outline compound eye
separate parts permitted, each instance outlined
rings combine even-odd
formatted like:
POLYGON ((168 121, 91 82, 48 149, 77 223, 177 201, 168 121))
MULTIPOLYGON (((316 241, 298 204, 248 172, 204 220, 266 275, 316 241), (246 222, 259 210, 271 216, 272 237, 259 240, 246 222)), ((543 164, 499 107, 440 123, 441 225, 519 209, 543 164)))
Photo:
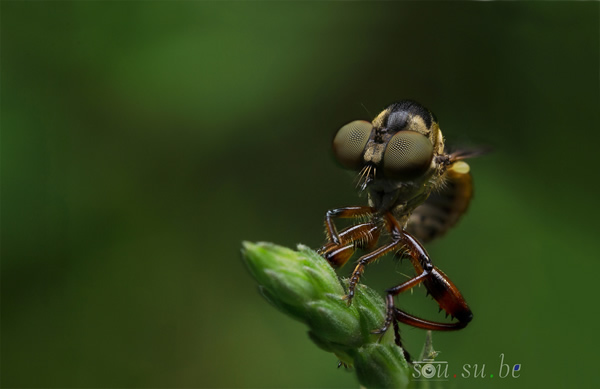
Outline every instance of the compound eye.
POLYGON ((370 137, 373 127, 371 123, 361 120, 356 120, 342 127, 337 133, 333 141, 333 151, 336 158, 345 168, 352 169, 359 169, 363 162, 362 156, 366 145, 370 137))
POLYGON ((424 173, 430 166, 433 155, 433 146, 429 139, 425 136, 417 132, 411 131, 400 131, 392 137, 388 143, 384 153, 383 164, 384 173, 387 177, 392 178, 407 180, 413 179, 424 173))

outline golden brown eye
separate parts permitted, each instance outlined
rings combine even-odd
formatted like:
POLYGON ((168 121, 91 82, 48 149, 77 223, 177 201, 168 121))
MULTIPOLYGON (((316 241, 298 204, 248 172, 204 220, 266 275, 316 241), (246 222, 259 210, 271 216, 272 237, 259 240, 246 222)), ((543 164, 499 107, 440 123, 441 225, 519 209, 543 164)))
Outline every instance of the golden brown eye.
POLYGON ((373 127, 371 123, 361 120, 356 120, 342 127, 337 133, 333 141, 333 148, 334 154, 338 161, 345 167, 349 169, 359 169, 363 162, 362 158, 363 152, 368 141, 373 127))
POLYGON ((429 139, 425 136, 417 132, 411 131, 400 131, 391 138, 384 153, 383 163, 384 173, 387 177, 408 180, 413 179, 424 173, 429 168, 433 155, 433 147, 429 139))

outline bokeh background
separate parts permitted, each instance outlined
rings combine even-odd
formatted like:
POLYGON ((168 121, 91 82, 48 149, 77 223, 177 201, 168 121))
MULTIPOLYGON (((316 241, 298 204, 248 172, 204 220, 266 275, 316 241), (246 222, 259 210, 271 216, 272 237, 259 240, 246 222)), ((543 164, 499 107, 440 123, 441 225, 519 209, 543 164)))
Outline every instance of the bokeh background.
MULTIPOLYGON (((433 259, 458 285, 474 311, 475 320, 461 332, 434 334, 434 345, 454 375, 465 364, 486 364, 486 378, 454 379, 441 387, 591 387, 597 383, 598 315, 597 311, 598 234, 599 48, 599 3, 555 2, 498 3, 376 2, 21 2, 3 1, 1 18, 2 190, 2 387, 195 387, 234 388, 359 387, 352 374, 336 369, 337 359, 309 342, 305 326, 280 314, 263 300, 240 259, 241 242, 265 240, 288 246, 302 243, 318 248, 323 242, 322 219, 327 208, 365 203, 353 189, 352 175, 336 166, 328 147, 338 127, 354 119, 370 119, 392 101, 414 98, 436 113, 449 144, 491 146, 495 152, 471 162, 477 193, 467 216, 446 237, 428 246, 433 259), (500 379, 497 374, 502 352, 507 364, 521 364, 521 377, 500 379)), ((402 281, 410 269, 386 260, 369 268, 363 282, 380 290, 402 281)), ((402 300, 410 311, 435 319, 443 318, 421 288, 402 300)), ((424 330, 401 328, 408 349, 417 356, 425 338, 424 330)))

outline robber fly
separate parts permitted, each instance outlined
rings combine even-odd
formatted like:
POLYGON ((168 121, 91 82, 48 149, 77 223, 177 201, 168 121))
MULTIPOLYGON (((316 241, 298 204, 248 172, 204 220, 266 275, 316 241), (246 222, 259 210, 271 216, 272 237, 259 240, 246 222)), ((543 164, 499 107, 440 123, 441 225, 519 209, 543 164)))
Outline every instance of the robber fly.
MULTIPOLYGON (((472 181, 468 165, 463 159, 475 156, 479 152, 461 152, 447 153, 441 131, 436 118, 429 110, 414 101, 404 100, 389 106, 371 122, 355 120, 339 129, 333 141, 333 150, 336 158, 345 168, 357 171, 360 190, 368 193, 368 206, 353 206, 334 209, 327 212, 325 219, 327 243, 318 251, 334 268, 342 267, 359 248, 369 252, 359 258, 349 281, 347 294, 344 298, 350 306, 356 287, 366 266, 386 254, 391 253, 409 258, 416 272, 416 276, 386 291, 387 315, 382 327, 372 333, 384 334, 393 323, 396 345, 401 346, 398 327, 398 322, 425 329, 445 331, 463 329, 472 319, 473 315, 461 293, 448 277, 434 265, 422 244, 440 236, 455 224, 468 207, 472 194, 472 181), (424 284, 427 291, 445 312, 458 320, 451 322, 435 322, 414 316, 396 307, 394 303, 395 296, 420 284, 424 284), (361 222, 338 232, 334 223, 334 218, 360 218, 361 222), (377 245, 382 235, 390 236, 382 244, 377 245)), ((405 351, 405 355, 409 361, 410 357, 405 351)))

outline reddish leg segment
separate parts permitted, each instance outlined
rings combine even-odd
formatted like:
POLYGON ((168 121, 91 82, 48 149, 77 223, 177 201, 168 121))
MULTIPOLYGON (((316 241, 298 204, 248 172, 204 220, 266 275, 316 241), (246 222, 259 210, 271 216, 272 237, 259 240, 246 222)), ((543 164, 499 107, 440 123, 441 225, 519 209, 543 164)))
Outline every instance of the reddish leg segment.
POLYGON ((353 206, 351 207, 346 207, 330 210, 326 213, 325 224, 327 236, 328 240, 334 244, 339 245, 340 241, 338 233, 333 221, 334 218, 351 218, 363 216, 372 214, 376 211, 371 207, 365 206, 353 206))
POLYGON ((409 233, 401 231, 403 244, 417 273, 415 277, 397 286, 387 290, 387 317, 383 327, 374 333, 384 333, 389 327, 391 323, 395 320, 423 329, 447 331, 464 328, 472 319, 472 312, 458 289, 446 275, 434 265, 422 245, 409 233), (453 317, 458 319, 458 322, 450 323, 435 322, 413 316, 395 307, 394 296, 411 289, 422 282, 427 290, 438 303, 440 307, 453 317))
POLYGON ((327 244, 317 251, 335 268, 342 267, 350 258, 358 248, 363 249, 372 249, 378 241, 381 231, 381 227, 378 223, 368 222, 349 227, 343 230, 338 234, 339 244, 331 242, 327 244))
MULTIPOLYGON (((350 304, 354 295, 354 291, 366 266, 389 252, 397 252, 401 249, 407 255, 416 271, 416 276, 397 286, 387 290, 387 314, 383 327, 372 333, 384 334, 393 323, 396 343, 401 346, 397 322, 402 322, 419 328, 442 331, 457 330, 465 327, 472 319, 473 315, 457 287, 452 282, 442 271, 435 267, 423 246, 411 235, 402 229, 393 215, 389 212, 372 222, 359 224, 345 229, 338 234, 332 221, 333 217, 354 217, 373 213, 373 209, 369 207, 347 207, 327 212, 326 225, 330 242, 318 251, 336 268, 344 264, 353 254, 357 248, 372 248, 376 244, 383 226, 389 231, 391 238, 390 242, 359 258, 349 282, 348 294, 344 297, 350 304), (405 291, 412 289, 422 282, 428 291, 446 313, 457 319, 457 322, 449 323, 436 322, 416 317, 395 307, 394 297, 405 291)), ((409 355, 405 351, 405 356, 409 359, 409 355)))

